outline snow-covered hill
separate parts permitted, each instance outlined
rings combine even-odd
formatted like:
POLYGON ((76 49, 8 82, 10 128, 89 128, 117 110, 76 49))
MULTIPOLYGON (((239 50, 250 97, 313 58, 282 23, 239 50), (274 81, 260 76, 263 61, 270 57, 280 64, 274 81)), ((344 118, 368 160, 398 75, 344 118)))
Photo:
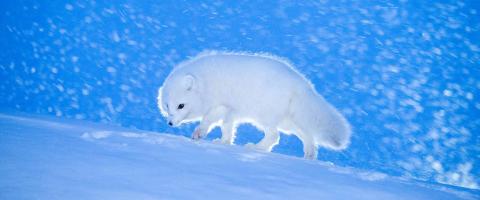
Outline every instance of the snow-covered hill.
MULTIPOLYGON (((194 130, 195 124, 178 128, 169 126, 158 110, 156 103, 157 91, 174 66, 205 50, 212 50, 259 53, 263 52, 287 58, 301 74, 311 81, 317 91, 346 117, 352 128, 352 136, 349 148, 341 152, 319 149, 319 159, 331 162, 338 166, 346 166, 398 176, 480 190, 480 55, 480 0, 385 0, 379 1, 333 0, 300 1, 290 0, 267 1, 181 0, 121 0, 109 1, 87 0, 9 0, 2 0, 0 9, 0 110, 11 109, 20 112, 114 124, 124 127, 187 136, 194 130)), ((272 151, 283 155, 303 156, 302 143, 296 136, 281 135, 280 143, 272 151)), ((251 126, 240 126, 235 144, 257 142, 263 134, 251 126)), ((218 137, 219 133, 214 131, 207 140, 218 137)), ((271 81, 284 81, 273 77, 271 81)))
POLYGON ((302 159, 278 154, 258 152, 239 146, 227 146, 206 141, 195 142, 185 137, 126 129, 112 126, 87 122, 16 114, 0 114, 0 199, 401 199, 479 199, 478 191, 459 188, 443 185, 435 185, 399 178, 390 177, 384 174, 337 167, 327 163, 302 159))

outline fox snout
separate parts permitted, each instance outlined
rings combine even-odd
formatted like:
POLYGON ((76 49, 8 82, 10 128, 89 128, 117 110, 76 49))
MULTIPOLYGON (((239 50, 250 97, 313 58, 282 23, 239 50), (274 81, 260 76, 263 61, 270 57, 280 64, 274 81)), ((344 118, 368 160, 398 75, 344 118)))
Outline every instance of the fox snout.
POLYGON ((168 119, 167 121, 168 125, 172 127, 176 127, 179 126, 180 122, 178 120, 171 118, 173 119, 168 119))

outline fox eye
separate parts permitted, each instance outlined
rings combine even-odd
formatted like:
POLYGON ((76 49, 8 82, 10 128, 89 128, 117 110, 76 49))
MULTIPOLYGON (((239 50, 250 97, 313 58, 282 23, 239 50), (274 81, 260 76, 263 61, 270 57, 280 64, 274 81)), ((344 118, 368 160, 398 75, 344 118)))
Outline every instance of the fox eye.
POLYGON ((178 109, 183 109, 184 108, 184 104, 179 104, 177 108, 178 109))

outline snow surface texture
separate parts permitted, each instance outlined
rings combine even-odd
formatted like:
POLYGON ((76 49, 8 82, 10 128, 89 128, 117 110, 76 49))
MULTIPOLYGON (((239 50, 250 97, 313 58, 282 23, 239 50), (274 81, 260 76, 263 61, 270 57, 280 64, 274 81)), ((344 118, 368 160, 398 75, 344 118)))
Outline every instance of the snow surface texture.
MULTIPOLYGON (((167 0, 129 0, 105 1, 83 0, 31 0, 13 1, 3 0, 0 9, 0 108, 13 108, 19 111, 118 124, 125 127, 189 136, 193 131, 194 125, 176 129, 170 128, 158 112, 155 101, 157 90, 175 65, 207 49, 260 52, 267 52, 289 59, 299 71, 315 85, 316 90, 341 112, 353 126, 353 133, 350 147, 341 153, 320 149, 318 158, 339 165, 377 171, 392 175, 479 189, 480 177, 480 51, 480 0, 434 0, 430 1, 404 0, 361 1, 354 0, 276 1, 229 1, 217 0, 189 1, 167 0)), ((295 137, 282 137, 274 152, 297 156, 303 156, 301 142, 295 137)), ((258 140, 262 134, 250 126, 240 126, 236 143, 241 145, 258 140)))
POLYGON ((410 200, 423 199, 447 200, 464 199, 479 199, 478 191, 436 184, 432 185, 405 179, 393 178, 381 173, 360 171, 352 169, 339 167, 319 161, 312 161, 271 153, 258 152, 237 146, 224 145, 203 141, 195 142, 184 137, 133 130, 87 122, 23 115, 0 114, 0 199, 347 199, 351 200, 360 199, 406 199, 410 200))

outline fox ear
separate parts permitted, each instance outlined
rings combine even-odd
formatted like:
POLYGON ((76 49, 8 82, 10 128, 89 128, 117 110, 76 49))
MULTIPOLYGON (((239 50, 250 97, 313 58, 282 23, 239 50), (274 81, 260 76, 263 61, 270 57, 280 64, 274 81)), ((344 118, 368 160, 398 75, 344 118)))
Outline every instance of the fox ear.
POLYGON ((183 85, 185 89, 185 90, 189 91, 193 89, 194 89, 195 85, 195 79, 196 81, 195 77, 189 74, 185 75, 183 82, 183 85))

